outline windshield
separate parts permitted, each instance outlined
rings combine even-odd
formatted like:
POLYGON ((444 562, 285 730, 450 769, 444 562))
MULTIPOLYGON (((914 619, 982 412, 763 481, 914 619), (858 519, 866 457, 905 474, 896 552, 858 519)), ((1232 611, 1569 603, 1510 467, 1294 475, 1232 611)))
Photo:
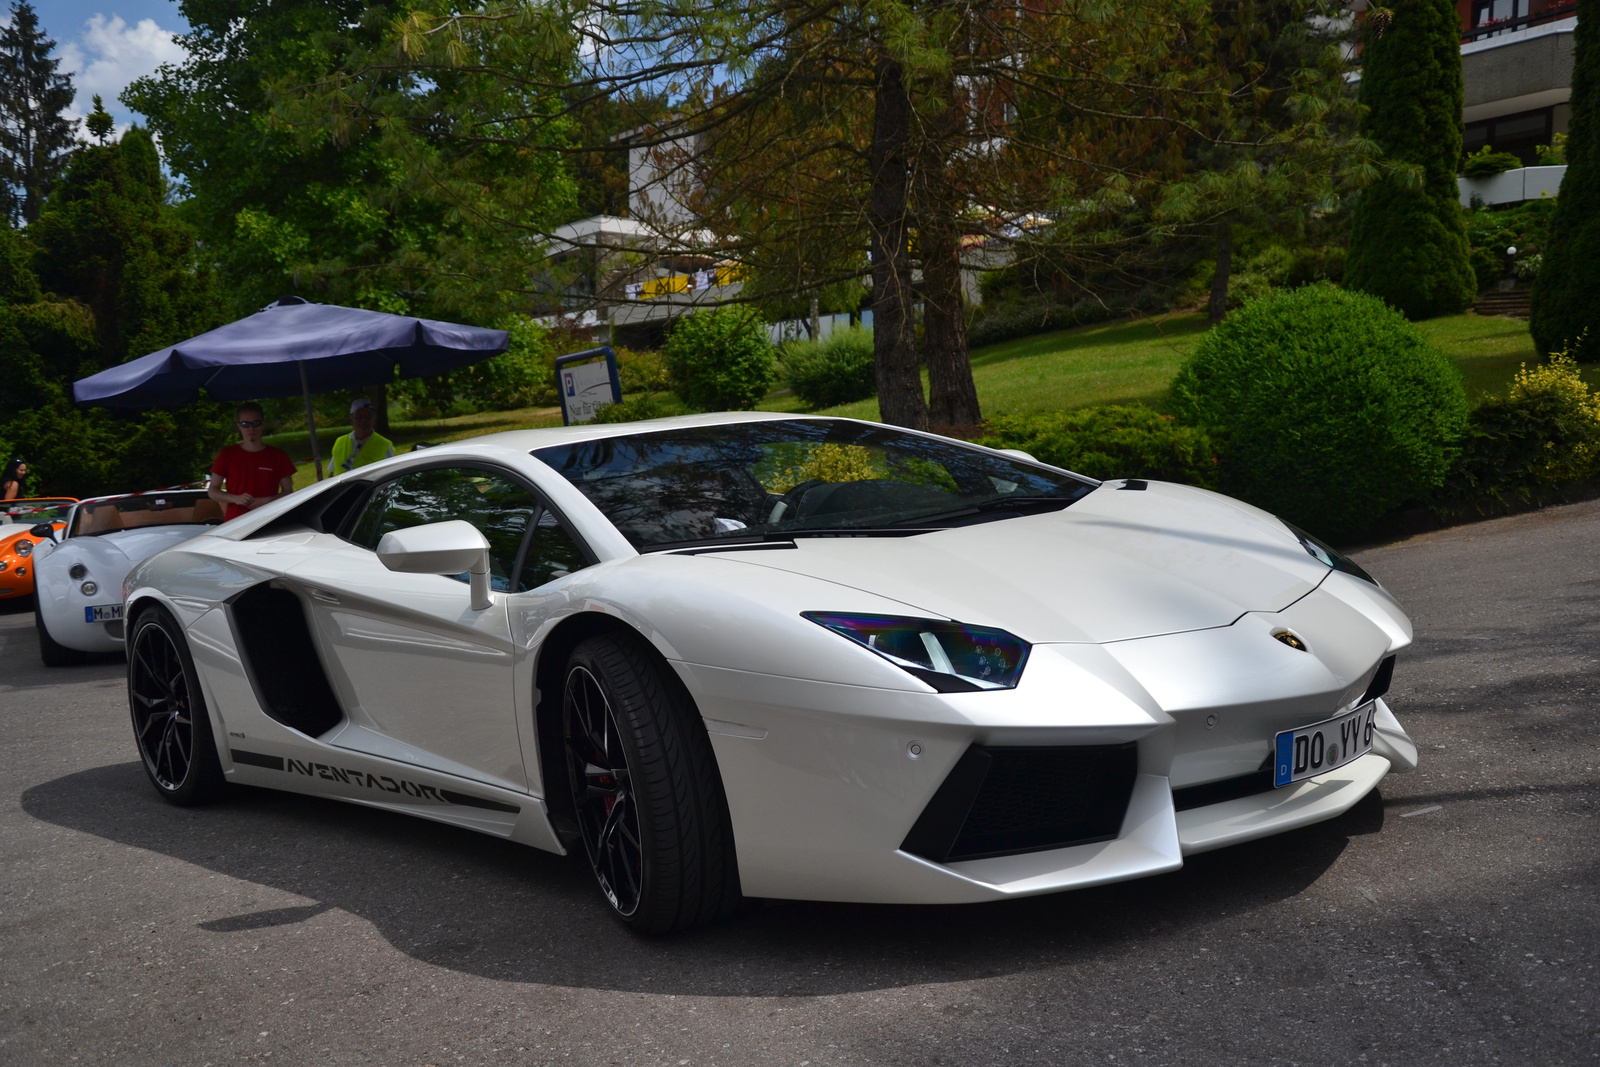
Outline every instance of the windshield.
POLYGON ((663 430, 538 449, 532 454, 559 472, 588 497, 635 547, 642 550, 697 542, 856 532, 909 532, 1065 507, 1093 488, 1087 481, 954 442, 923 437, 887 427, 836 420, 796 419, 663 430))
POLYGON ((67 514, 76 501, 70 498, 56 499, 32 498, 34 499, 8 501, 0 514, 0 523, 23 525, 33 525, 46 522, 60 522, 65 520, 67 514))
POLYGON ((81 504, 69 536, 93 536, 128 529, 165 525, 216 524, 223 520, 222 506, 208 497, 204 490, 139 495, 81 504))

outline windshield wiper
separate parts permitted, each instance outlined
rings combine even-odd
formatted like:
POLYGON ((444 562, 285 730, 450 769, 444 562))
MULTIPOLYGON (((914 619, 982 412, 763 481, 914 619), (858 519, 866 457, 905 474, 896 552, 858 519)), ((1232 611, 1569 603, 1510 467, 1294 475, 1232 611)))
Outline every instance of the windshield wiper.
POLYGON ((1002 511, 1042 511, 1063 509, 1077 500, 1082 494, 1070 496, 1055 495, 1025 494, 998 497, 948 511, 906 519, 905 524, 926 524, 1002 511))

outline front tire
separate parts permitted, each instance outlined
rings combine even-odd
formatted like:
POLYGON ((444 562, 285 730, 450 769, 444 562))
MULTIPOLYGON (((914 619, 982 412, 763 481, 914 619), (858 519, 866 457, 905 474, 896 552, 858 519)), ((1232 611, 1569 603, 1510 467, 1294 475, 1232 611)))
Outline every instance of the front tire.
POLYGON ((148 778, 165 800, 180 806, 192 806, 220 799, 226 784, 194 666, 180 625, 163 608, 146 608, 135 618, 128 640, 128 692, 135 738, 148 778))
POLYGON ((602 893, 616 916, 640 933, 669 933, 704 925, 734 910, 740 899, 732 831, 711 744, 692 702, 675 676, 667 676, 639 640, 601 635, 584 641, 571 653, 563 680, 563 736, 569 782, 584 850, 602 893))
POLYGON ((64 646, 55 641, 49 632, 42 613, 42 608, 36 597, 35 612, 35 620, 41 661, 48 667, 66 667, 81 664, 87 660, 87 653, 64 646))

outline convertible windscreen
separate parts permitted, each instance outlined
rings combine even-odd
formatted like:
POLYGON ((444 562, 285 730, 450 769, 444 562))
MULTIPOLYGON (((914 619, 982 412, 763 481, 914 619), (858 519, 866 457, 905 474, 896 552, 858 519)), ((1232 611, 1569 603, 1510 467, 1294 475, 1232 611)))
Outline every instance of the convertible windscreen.
POLYGON ((123 497, 80 505, 70 536, 91 536, 140 527, 197 524, 218 524, 224 519, 221 505, 209 498, 206 492, 193 490, 123 497))
POLYGON ((607 438, 535 450, 533 455, 560 473, 589 498, 636 548, 647 549, 693 542, 954 525, 1064 508, 1092 489, 1086 481, 977 449, 887 428, 844 421, 798 419, 676 429, 607 438))

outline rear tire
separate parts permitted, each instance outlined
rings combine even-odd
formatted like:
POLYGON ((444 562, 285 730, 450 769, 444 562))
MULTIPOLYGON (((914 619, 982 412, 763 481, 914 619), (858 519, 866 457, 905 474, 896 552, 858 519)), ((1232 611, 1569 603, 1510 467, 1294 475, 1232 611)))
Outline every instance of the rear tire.
POLYGON ((41 661, 48 667, 67 667, 84 663, 88 657, 84 652, 61 645, 52 638, 42 615, 40 606, 36 601, 35 610, 35 617, 41 661))
POLYGON ((705 925, 733 911, 741 901, 733 839, 726 802, 708 735, 688 694, 675 676, 669 676, 639 640, 618 636, 597 636, 577 645, 568 660, 563 687, 563 738, 569 780, 583 847, 603 895, 618 918, 641 933, 669 933, 705 925))
POLYGON ((190 806, 220 800, 226 785, 203 697, 181 625, 163 608, 151 607, 137 615, 128 636, 128 692, 135 738, 148 778, 164 799, 178 806, 190 806))

